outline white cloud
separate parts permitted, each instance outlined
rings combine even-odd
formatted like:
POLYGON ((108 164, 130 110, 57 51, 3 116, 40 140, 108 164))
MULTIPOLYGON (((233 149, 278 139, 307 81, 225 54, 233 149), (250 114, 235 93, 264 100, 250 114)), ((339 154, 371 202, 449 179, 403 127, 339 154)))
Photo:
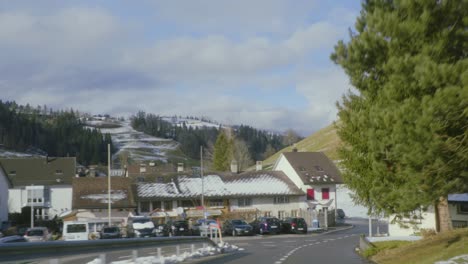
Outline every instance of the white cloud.
POLYGON ((271 0, 226 2, 202 0, 196 1, 148 2, 153 9, 147 11, 156 17, 146 17, 145 22, 157 21, 153 24, 134 23, 136 18, 119 16, 111 9, 99 6, 41 8, 39 12, 18 7, 11 11, 6 8, 0 9, 0 89, 3 98, 33 105, 47 105, 54 108, 66 107, 97 113, 134 114, 137 110, 165 114, 186 114, 207 116, 224 123, 242 123, 261 128, 280 130, 292 128, 306 134, 318 129, 333 120, 336 113, 335 103, 348 86, 343 73, 321 58, 348 30, 335 22, 341 14, 348 14, 341 9, 333 11, 334 19, 310 22, 316 1, 295 1, 271 0), (283 89, 294 89, 310 102, 307 109, 300 109, 291 101, 289 106, 285 99, 260 100, 248 94, 230 92, 237 90, 246 90, 248 88, 274 92, 283 89))

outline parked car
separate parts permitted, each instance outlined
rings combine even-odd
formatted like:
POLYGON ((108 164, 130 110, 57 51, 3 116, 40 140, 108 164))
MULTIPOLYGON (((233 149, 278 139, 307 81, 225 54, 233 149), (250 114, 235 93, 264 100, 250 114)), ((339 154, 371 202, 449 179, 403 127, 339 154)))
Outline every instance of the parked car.
POLYGON ((261 217, 249 224, 253 227, 255 233, 262 234, 276 234, 280 233, 281 229, 281 223, 279 219, 275 217, 261 217))
POLYGON ((346 215, 345 214, 344 210, 342 209, 337 209, 337 214, 338 218, 343 219, 344 219, 346 215))
POLYGON ((214 231, 217 231, 217 221, 213 219, 207 219, 201 218, 203 219, 198 219, 194 225, 192 227, 192 234, 195 235, 207 235, 210 233, 210 229, 214 231))
POLYGON ((293 218, 289 217, 290 218, 285 218, 281 223, 281 229, 283 233, 301 233, 306 234, 307 232, 307 226, 306 221, 302 218, 296 218, 298 217, 293 218))
POLYGON ((153 223, 151 218, 142 216, 135 216, 133 217, 129 217, 127 221, 127 237, 131 238, 138 237, 152 237, 156 236, 156 232, 154 223, 153 223))
POLYGON ((166 224, 169 229, 169 234, 173 236, 177 236, 192 235, 192 231, 189 228, 188 222, 185 220, 174 220, 176 221, 171 220, 166 223, 166 224))
POLYGON ((51 240, 51 235, 46 227, 36 227, 32 228, 28 228, 25 233, 24 238, 29 242, 40 242, 47 241, 51 240))
POLYGON ((120 228, 115 226, 106 226, 105 228, 104 226, 100 232, 100 239, 111 239, 120 238, 122 237, 120 228))
POLYGON ((233 236, 244 235, 253 235, 253 227, 241 219, 231 219, 233 220, 228 220, 224 222, 223 227, 223 232, 228 235, 229 234, 233 236))
POLYGON ((27 239, 25 237, 17 235, 12 235, 14 236, 8 236, 1 238, 0 239, 0 244, 5 243, 10 243, 23 242, 27 242, 27 239))

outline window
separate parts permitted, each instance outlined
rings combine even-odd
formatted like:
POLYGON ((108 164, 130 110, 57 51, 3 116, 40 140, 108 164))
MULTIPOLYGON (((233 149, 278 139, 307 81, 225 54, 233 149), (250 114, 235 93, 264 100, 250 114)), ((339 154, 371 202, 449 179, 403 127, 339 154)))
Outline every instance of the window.
POLYGON ((17 171, 13 170, 9 172, 9 175, 14 176, 16 175, 16 172, 17 171))
POLYGON ((63 171, 61 170, 57 170, 56 169, 55 174, 63 174, 63 171))
POLYGON ((157 179, 157 181, 155 182, 160 183, 164 183, 164 177, 162 176, 158 176, 157 179))
POLYGON ((172 201, 164 201, 164 210, 167 211, 171 211, 173 209, 173 205, 172 201))
POLYGON ((144 182, 145 180, 143 176, 138 176, 137 178, 137 182, 144 182))
POLYGON ((278 219, 283 219, 285 216, 285 211, 278 211, 278 219))
POLYGON ((468 214, 468 203, 461 203, 460 205, 459 203, 458 209, 458 213, 463 214, 468 214))
POLYGON ((195 207, 195 201, 189 200, 179 200, 178 202, 177 200, 178 207, 190 208, 195 207))
POLYGON ((161 201, 152 201, 152 210, 159 209, 161 209, 161 201))
POLYGON ((289 197, 285 196, 281 196, 277 197, 274 197, 273 202, 275 204, 280 204, 289 203, 289 197))
POLYGON ((151 204, 147 201, 143 201, 141 202, 140 203, 140 212, 149 212, 149 204, 151 204))
POLYGON ((298 210, 291 210, 291 217, 297 217, 298 215, 298 210))
POLYGON ((322 199, 324 200, 328 200, 329 198, 329 188, 322 188, 322 199))
POLYGON ((239 198, 238 201, 238 206, 241 207, 247 207, 252 206, 252 199, 250 198, 239 198))
POLYGON ((315 200, 315 196, 314 189, 307 189, 307 200, 315 200))
POLYGON ((212 207, 220 207, 224 206, 224 203, 222 199, 214 199, 209 201, 209 206, 212 207))

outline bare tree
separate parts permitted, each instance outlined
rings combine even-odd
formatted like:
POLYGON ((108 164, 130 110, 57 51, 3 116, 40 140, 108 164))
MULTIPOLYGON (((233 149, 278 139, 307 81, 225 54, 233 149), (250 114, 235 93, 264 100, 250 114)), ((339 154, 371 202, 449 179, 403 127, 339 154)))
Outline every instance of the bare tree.
POLYGON ((295 143, 299 141, 301 138, 297 132, 292 129, 287 129, 283 138, 283 143, 288 146, 290 146, 295 143))
POLYGON ((235 139, 234 142, 233 158, 237 161, 239 171, 241 171, 249 166, 253 163, 248 147, 245 141, 239 139, 235 139))

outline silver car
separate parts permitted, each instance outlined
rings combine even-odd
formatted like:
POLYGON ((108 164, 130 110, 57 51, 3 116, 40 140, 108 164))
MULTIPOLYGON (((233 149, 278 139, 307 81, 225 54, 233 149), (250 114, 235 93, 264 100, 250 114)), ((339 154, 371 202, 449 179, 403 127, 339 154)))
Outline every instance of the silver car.
POLYGON ((51 235, 46 227, 36 227, 32 228, 28 228, 24 236, 25 239, 29 242, 38 242, 47 241, 51 240, 51 235))

